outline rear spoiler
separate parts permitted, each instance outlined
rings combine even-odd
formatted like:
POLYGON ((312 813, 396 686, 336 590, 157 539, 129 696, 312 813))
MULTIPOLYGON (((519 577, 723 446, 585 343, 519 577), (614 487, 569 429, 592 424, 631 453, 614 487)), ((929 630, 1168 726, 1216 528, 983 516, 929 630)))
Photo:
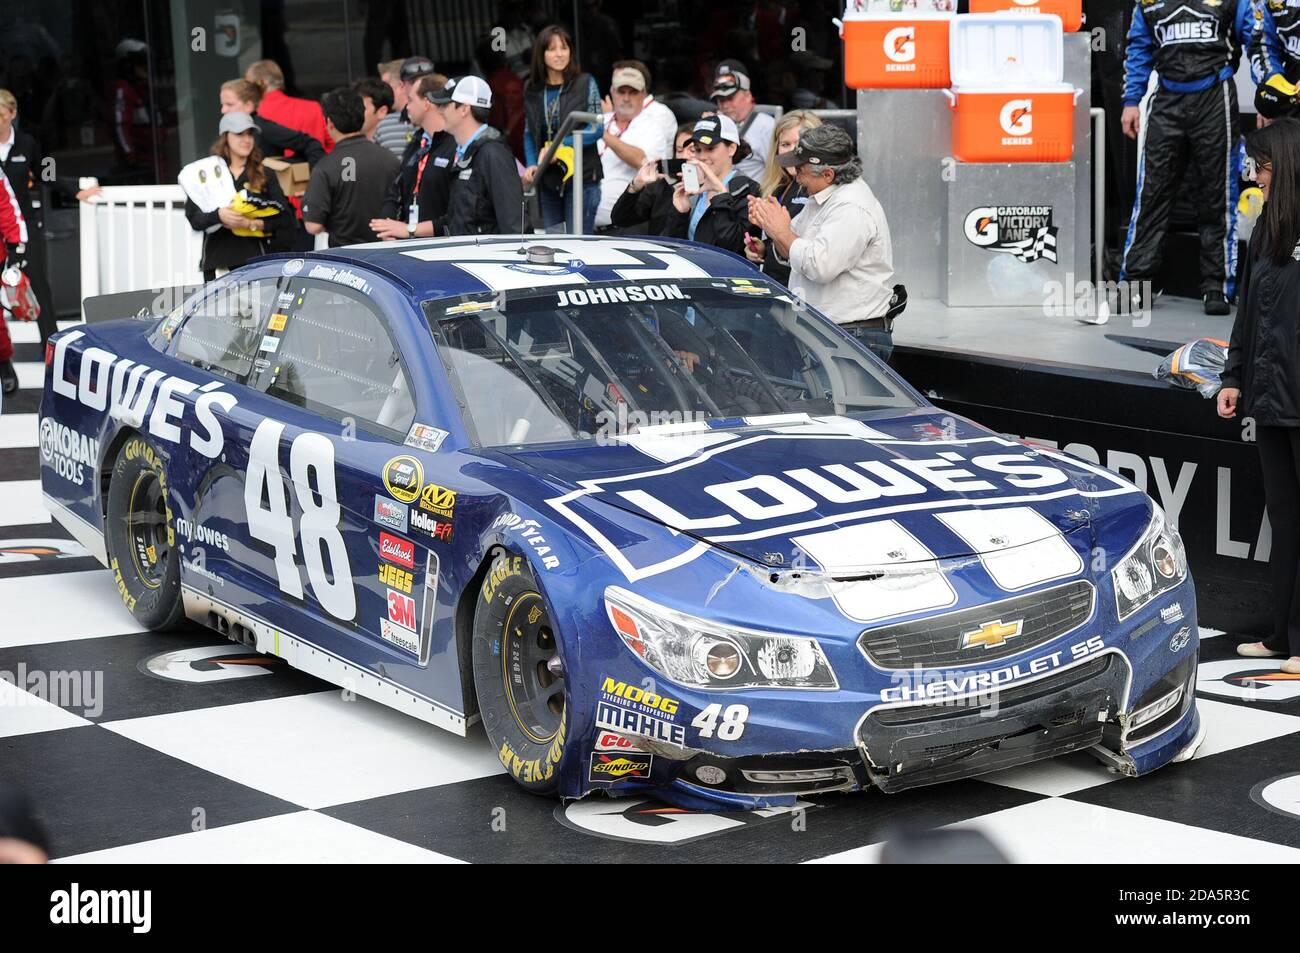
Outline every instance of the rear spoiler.
POLYGON ((161 288, 146 289, 93 296, 83 299, 82 310, 85 322, 89 324, 131 318, 146 321, 153 321, 166 315, 184 301, 188 296, 201 288, 202 283, 161 288))

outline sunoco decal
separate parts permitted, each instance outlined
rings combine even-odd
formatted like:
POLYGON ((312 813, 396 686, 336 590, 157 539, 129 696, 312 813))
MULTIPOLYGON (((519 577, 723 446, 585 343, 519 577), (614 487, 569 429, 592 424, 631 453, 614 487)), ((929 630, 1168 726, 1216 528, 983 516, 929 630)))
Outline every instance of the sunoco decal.
POLYGON ((966 239, 974 245, 991 251, 1011 253, 1020 261, 1031 262, 1041 258, 1057 263, 1057 227, 1053 225, 1053 206, 998 206, 976 208, 967 214, 963 228, 966 239))

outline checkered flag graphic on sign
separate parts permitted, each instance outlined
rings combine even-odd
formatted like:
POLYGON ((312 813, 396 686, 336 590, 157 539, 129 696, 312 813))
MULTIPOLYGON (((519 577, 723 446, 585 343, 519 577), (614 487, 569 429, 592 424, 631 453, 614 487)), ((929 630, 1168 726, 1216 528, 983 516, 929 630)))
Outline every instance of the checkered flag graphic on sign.
POLYGON ((1044 258, 1053 262, 1058 262, 1056 249, 1057 245, 1056 237, 1057 227, 1053 226, 1046 226, 1038 229, 1034 237, 1030 239, 1026 239, 1011 246, 1017 258, 1025 262, 1031 262, 1040 258, 1044 258))

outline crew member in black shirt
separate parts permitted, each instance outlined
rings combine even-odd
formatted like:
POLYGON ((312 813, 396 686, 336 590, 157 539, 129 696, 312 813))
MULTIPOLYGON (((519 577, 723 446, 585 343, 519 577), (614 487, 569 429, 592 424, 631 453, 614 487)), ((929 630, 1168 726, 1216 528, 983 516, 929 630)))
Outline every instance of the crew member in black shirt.
POLYGON ((322 108, 326 119, 327 133, 335 142, 335 147, 313 170, 303 202, 304 225, 308 233, 315 235, 328 231, 330 247, 363 243, 375 240, 370 224, 382 208, 388 185, 398 173, 399 163, 390 151, 366 138, 362 131, 365 118, 365 108, 361 94, 353 87, 338 87, 322 97, 322 108))
POLYGON ((489 85, 480 77, 470 75, 453 79, 431 97, 440 110, 447 129, 457 142, 453 162, 454 175, 447 214, 435 224, 435 234, 455 235, 492 234, 518 234, 522 232, 523 198, 521 179, 515 158, 498 131, 486 124, 490 111, 492 94, 489 85))
POLYGON ((434 236, 434 222, 446 215, 453 173, 452 167, 457 143, 445 127, 440 109, 429 98, 446 83, 446 78, 439 75, 421 77, 408 101, 406 111, 418 132, 407 145, 400 163, 400 171, 389 187, 380 218, 370 223, 375 235, 384 240, 434 236))

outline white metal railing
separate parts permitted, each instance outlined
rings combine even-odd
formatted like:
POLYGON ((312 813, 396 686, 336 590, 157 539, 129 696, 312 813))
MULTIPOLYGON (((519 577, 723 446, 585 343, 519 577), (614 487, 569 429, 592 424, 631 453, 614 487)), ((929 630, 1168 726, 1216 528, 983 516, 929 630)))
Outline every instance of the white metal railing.
MULTIPOLYGON (((203 283, 200 265, 203 235, 191 228, 184 212, 185 194, 179 185, 154 185, 146 186, 106 186, 88 202, 80 203, 80 261, 83 298, 102 294, 203 283)), ((80 187, 85 190, 98 184, 94 178, 81 178, 80 187)))

